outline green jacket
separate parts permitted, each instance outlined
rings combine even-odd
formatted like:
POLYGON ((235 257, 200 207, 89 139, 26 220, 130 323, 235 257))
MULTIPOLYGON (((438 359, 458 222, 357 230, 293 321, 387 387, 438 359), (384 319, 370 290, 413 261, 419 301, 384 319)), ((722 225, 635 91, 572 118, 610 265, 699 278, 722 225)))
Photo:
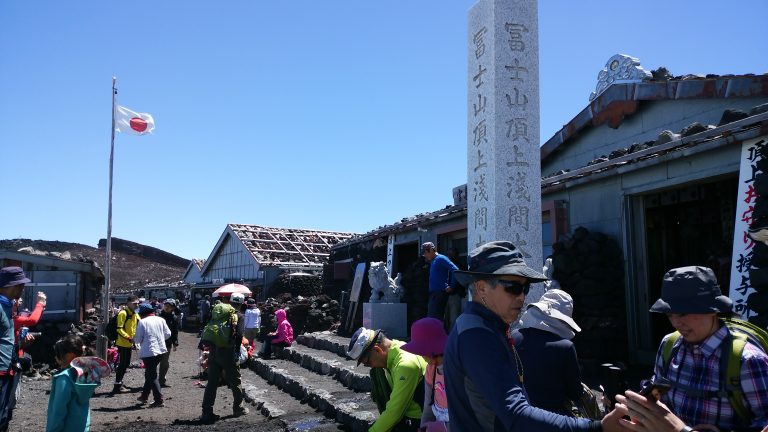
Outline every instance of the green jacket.
POLYGON ((426 363, 422 357, 400 350, 404 342, 393 340, 387 355, 387 380, 392 389, 385 409, 369 430, 369 432, 389 432, 404 416, 418 421, 421 417, 422 411, 420 405, 413 401, 413 396, 418 386, 422 385, 422 379, 426 369, 426 363))
POLYGON ((47 411, 47 419, 46 432, 85 432, 90 430, 90 412, 89 401, 99 384, 93 383, 78 383, 76 370, 70 367, 53 376, 47 411))

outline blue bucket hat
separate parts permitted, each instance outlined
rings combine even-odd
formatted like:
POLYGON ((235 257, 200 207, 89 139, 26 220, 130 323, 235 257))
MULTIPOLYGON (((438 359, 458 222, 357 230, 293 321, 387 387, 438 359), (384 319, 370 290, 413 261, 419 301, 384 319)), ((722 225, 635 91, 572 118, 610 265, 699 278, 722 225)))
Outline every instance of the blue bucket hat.
POLYGON ((0 270, 0 288, 10 287, 12 286, 29 283, 32 281, 27 278, 23 271, 20 267, 5 267, 0 270))
POLYGON ((714 273, 710 268, 698 266, 689 266, 669 270, 663 277, 661 296, 650 309, 650 312, 661 313, 686 314, 728 313, 732 311, 732 300, 722 294, 714 273))
POLYGON ((468 256, 468 271, 455 271, 455 278, 461 284, 466 286, 476 280, 494 278, 498 276, 511 275, 525 277, 531 282, 540 282, 549 280, 546 276, 528 267, 523 258, 522 252, 509 241, 495 241, 481 245, 470 252, 468 256))

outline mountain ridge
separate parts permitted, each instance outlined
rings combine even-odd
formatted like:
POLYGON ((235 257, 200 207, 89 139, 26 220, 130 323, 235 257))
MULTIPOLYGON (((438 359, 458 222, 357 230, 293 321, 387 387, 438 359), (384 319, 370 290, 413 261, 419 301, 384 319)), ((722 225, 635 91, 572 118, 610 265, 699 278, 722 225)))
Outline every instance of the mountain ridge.
MULTIPOLYGON (((148 284, 168 284, 180 282, 183 278, 185 272, 190 261, 160 249, 134 242, 113 237, 112 242, 111 288, 113 292, 133 291, 141 288, 148 284)), ((0 240, 0 250, 17 251, 22 248, 30 247, 37 251, 44 252, 68 252, 74 257, 80 256, 84 259, 95 262, 103 271, 106 258, 105 239, 99 239, 99 248, 78 243, 44 240, 18 239, 0 240)))

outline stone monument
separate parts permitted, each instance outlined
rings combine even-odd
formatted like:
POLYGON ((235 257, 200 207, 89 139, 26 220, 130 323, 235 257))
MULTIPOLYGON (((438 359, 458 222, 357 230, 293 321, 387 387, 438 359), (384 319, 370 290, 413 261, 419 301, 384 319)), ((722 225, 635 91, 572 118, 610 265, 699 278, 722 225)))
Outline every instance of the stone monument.
POLYGON ((396 279, 390 279, 386 263, 382 262, 371 262, 369 270, 369 283, 372 290, 369 303, 400 303, 403 290, 400 284, 401 274, 397 275, 396 279))
POLYGON ((399 273, 394 280, 390 277, 387 268, 387 262, 371 262, 369 269, 369 283, 371 287, 371 296, 368 303, 363 303, 363 326, 367 328, 380 329, 389 337, 400 338, 407 336, 407 305, 400 302, 403 290, 400 284, 401 275, 399 273))
MULTIPOLYGON (((468 12, 468 179, 467 186, 469 249, 492 240, 507 240, 513 242, 522 252, 528 265, 533 268, 542 268, 541 192, 541 178, 539 122, 538 0, 480 0, 468 12)), ((536 284, 529 295, 528 301, 535 301, 543 294, 544 286, 536 284)))

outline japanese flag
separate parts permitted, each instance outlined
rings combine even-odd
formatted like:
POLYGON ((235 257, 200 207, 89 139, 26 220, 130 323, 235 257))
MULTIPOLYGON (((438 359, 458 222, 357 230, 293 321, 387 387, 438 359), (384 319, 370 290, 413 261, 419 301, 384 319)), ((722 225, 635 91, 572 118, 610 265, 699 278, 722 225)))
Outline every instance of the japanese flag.
POLYGON ((147 113, 138 113, 121 106, 117 106, 115 114, 115 130, 122 133, 138 135, 143 135, 151 133, 154 129, 155 126, 153 117, 147 113))

